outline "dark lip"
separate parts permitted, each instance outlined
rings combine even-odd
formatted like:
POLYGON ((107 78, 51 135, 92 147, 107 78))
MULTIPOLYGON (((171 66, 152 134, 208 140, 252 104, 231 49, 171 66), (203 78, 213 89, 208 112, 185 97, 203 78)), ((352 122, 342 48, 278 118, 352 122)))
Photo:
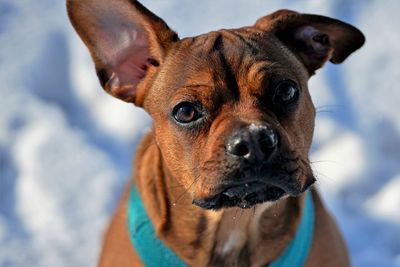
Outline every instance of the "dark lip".
POLYGON ((237 207, 245 209, 251 208, 257 204, 269 201, 276 201, 287 193, 282 189, 276 186, 268 184, 264 182, 256 179, 234 184, 227 185, 222 188, 219 193, 210 198, 206 199, 194 199, 193 204, 205 209, 212 209, 217 210, 222 208, 237 207))
POLYGON ((254 194, 262 190, 265 185, 260 182, 257 181, 253 182, 248 182, 243 184, 235 185, 229 187, 222 191, 221 193, 229 198, 233 198, 237 197, 244 198, 252 194, 254 194))
POLYGON ((267 185, 262 179, 254 178, 252 179, 247 179, 243 181, 231 182, 225 184, 221 184, 219 187, 219 190, 217 190, 218 194, 222 193, 229 189, 243 186, 247 187, 250 185, 258 184, 261 185, 267 185))

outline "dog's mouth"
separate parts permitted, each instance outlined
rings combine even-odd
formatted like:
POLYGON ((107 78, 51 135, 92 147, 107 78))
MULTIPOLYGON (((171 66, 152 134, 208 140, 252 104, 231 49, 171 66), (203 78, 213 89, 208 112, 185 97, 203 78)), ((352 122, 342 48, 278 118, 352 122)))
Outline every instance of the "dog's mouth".
MULTIPOLYGON (((312 185, 316 181, 314 176, 306 161, 294 160, 281 161, 277 162, 273 162, 267 165, 263 165, 258 168, 242 164, 238 167, 233 169, 228 173, 218 179, 220 183, 216 185, 208 197, 193 198, 193 204, 205 209, 209 209, 218 210, 222 208, 238 207, 244 209, 251 208, 258 204, 276 201, 285 196, 295 197, 300 195, 312 185)), ((204 186, 209 188, 209 184, 214 180, 201 179, 208 184, 204 186)), ((199 187, 200 191, 202 186, 200 183, 199 187)))
POLYGON ((194 199, 193 204, 205 209, 217 209, 229 207, 237 207, 245 209, 254 207, 257 204, 269 201, 275 201, 285 195, 285 191, 277 186, 269 185, 263 182, 257 181, 246 183, 231 186, 226 188, 222 191, 214 196, 208 199, 194 199))

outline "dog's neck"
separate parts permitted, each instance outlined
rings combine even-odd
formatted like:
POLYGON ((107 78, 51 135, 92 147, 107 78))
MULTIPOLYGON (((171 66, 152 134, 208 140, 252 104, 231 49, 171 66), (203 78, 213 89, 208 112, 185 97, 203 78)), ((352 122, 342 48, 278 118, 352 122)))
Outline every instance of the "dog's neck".
POLYGON ((202 209, 192 204, 190 192, 186 189, 172 176, 167 167, 163 162, 161 154, 154 140, 153 134, 149 133, 146 137, 139 148, 136 166, 135 181, 144 203, 145 207, 156 230, 157 237, 163 241, 180 257, 191 266, 261 266, 270 262, 279 256, 293 237, 298 225, 302 207, 302 198, 285 198, 273 203, 260 204, 250 209, 231 208, 218 211, 211 211, 202 209), (140 166, 153 166, 152 170, 140 166))

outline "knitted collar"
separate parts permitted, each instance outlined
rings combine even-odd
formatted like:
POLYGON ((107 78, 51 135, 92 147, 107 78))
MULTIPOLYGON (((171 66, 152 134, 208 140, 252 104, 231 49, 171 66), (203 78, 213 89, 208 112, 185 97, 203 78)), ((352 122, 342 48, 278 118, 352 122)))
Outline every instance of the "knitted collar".
MULTIPOLYGON (((147 214, 137 190, 133 187, 130 193, 128 208, 128 225, 130 237, 136 252, 146 267, 188 267, 175 253, 160 240, 156 237, 154 228, 147 214)), ((300 267, 304 266, 311 248, 313 237, 315 216, 314 211, 314 206, 311 193, 308 189, 306 193, 302 217, 294 238, 281 255, 267 266, 272 267, 282 267, 286 266, 296 267, 300 267)))

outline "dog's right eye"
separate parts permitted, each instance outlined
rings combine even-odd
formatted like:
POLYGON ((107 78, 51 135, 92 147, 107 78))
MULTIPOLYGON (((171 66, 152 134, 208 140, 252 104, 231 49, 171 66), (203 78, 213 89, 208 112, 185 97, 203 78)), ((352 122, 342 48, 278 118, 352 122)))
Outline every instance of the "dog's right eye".
POLYGON ((200 117, 200 115, 195 106, 191 103, 187 102, 184 102, 179 104, 174 108, 173 112, 173 116, 176 121, 180 123, 185 124, 192 122, 196 120, 200 117))

